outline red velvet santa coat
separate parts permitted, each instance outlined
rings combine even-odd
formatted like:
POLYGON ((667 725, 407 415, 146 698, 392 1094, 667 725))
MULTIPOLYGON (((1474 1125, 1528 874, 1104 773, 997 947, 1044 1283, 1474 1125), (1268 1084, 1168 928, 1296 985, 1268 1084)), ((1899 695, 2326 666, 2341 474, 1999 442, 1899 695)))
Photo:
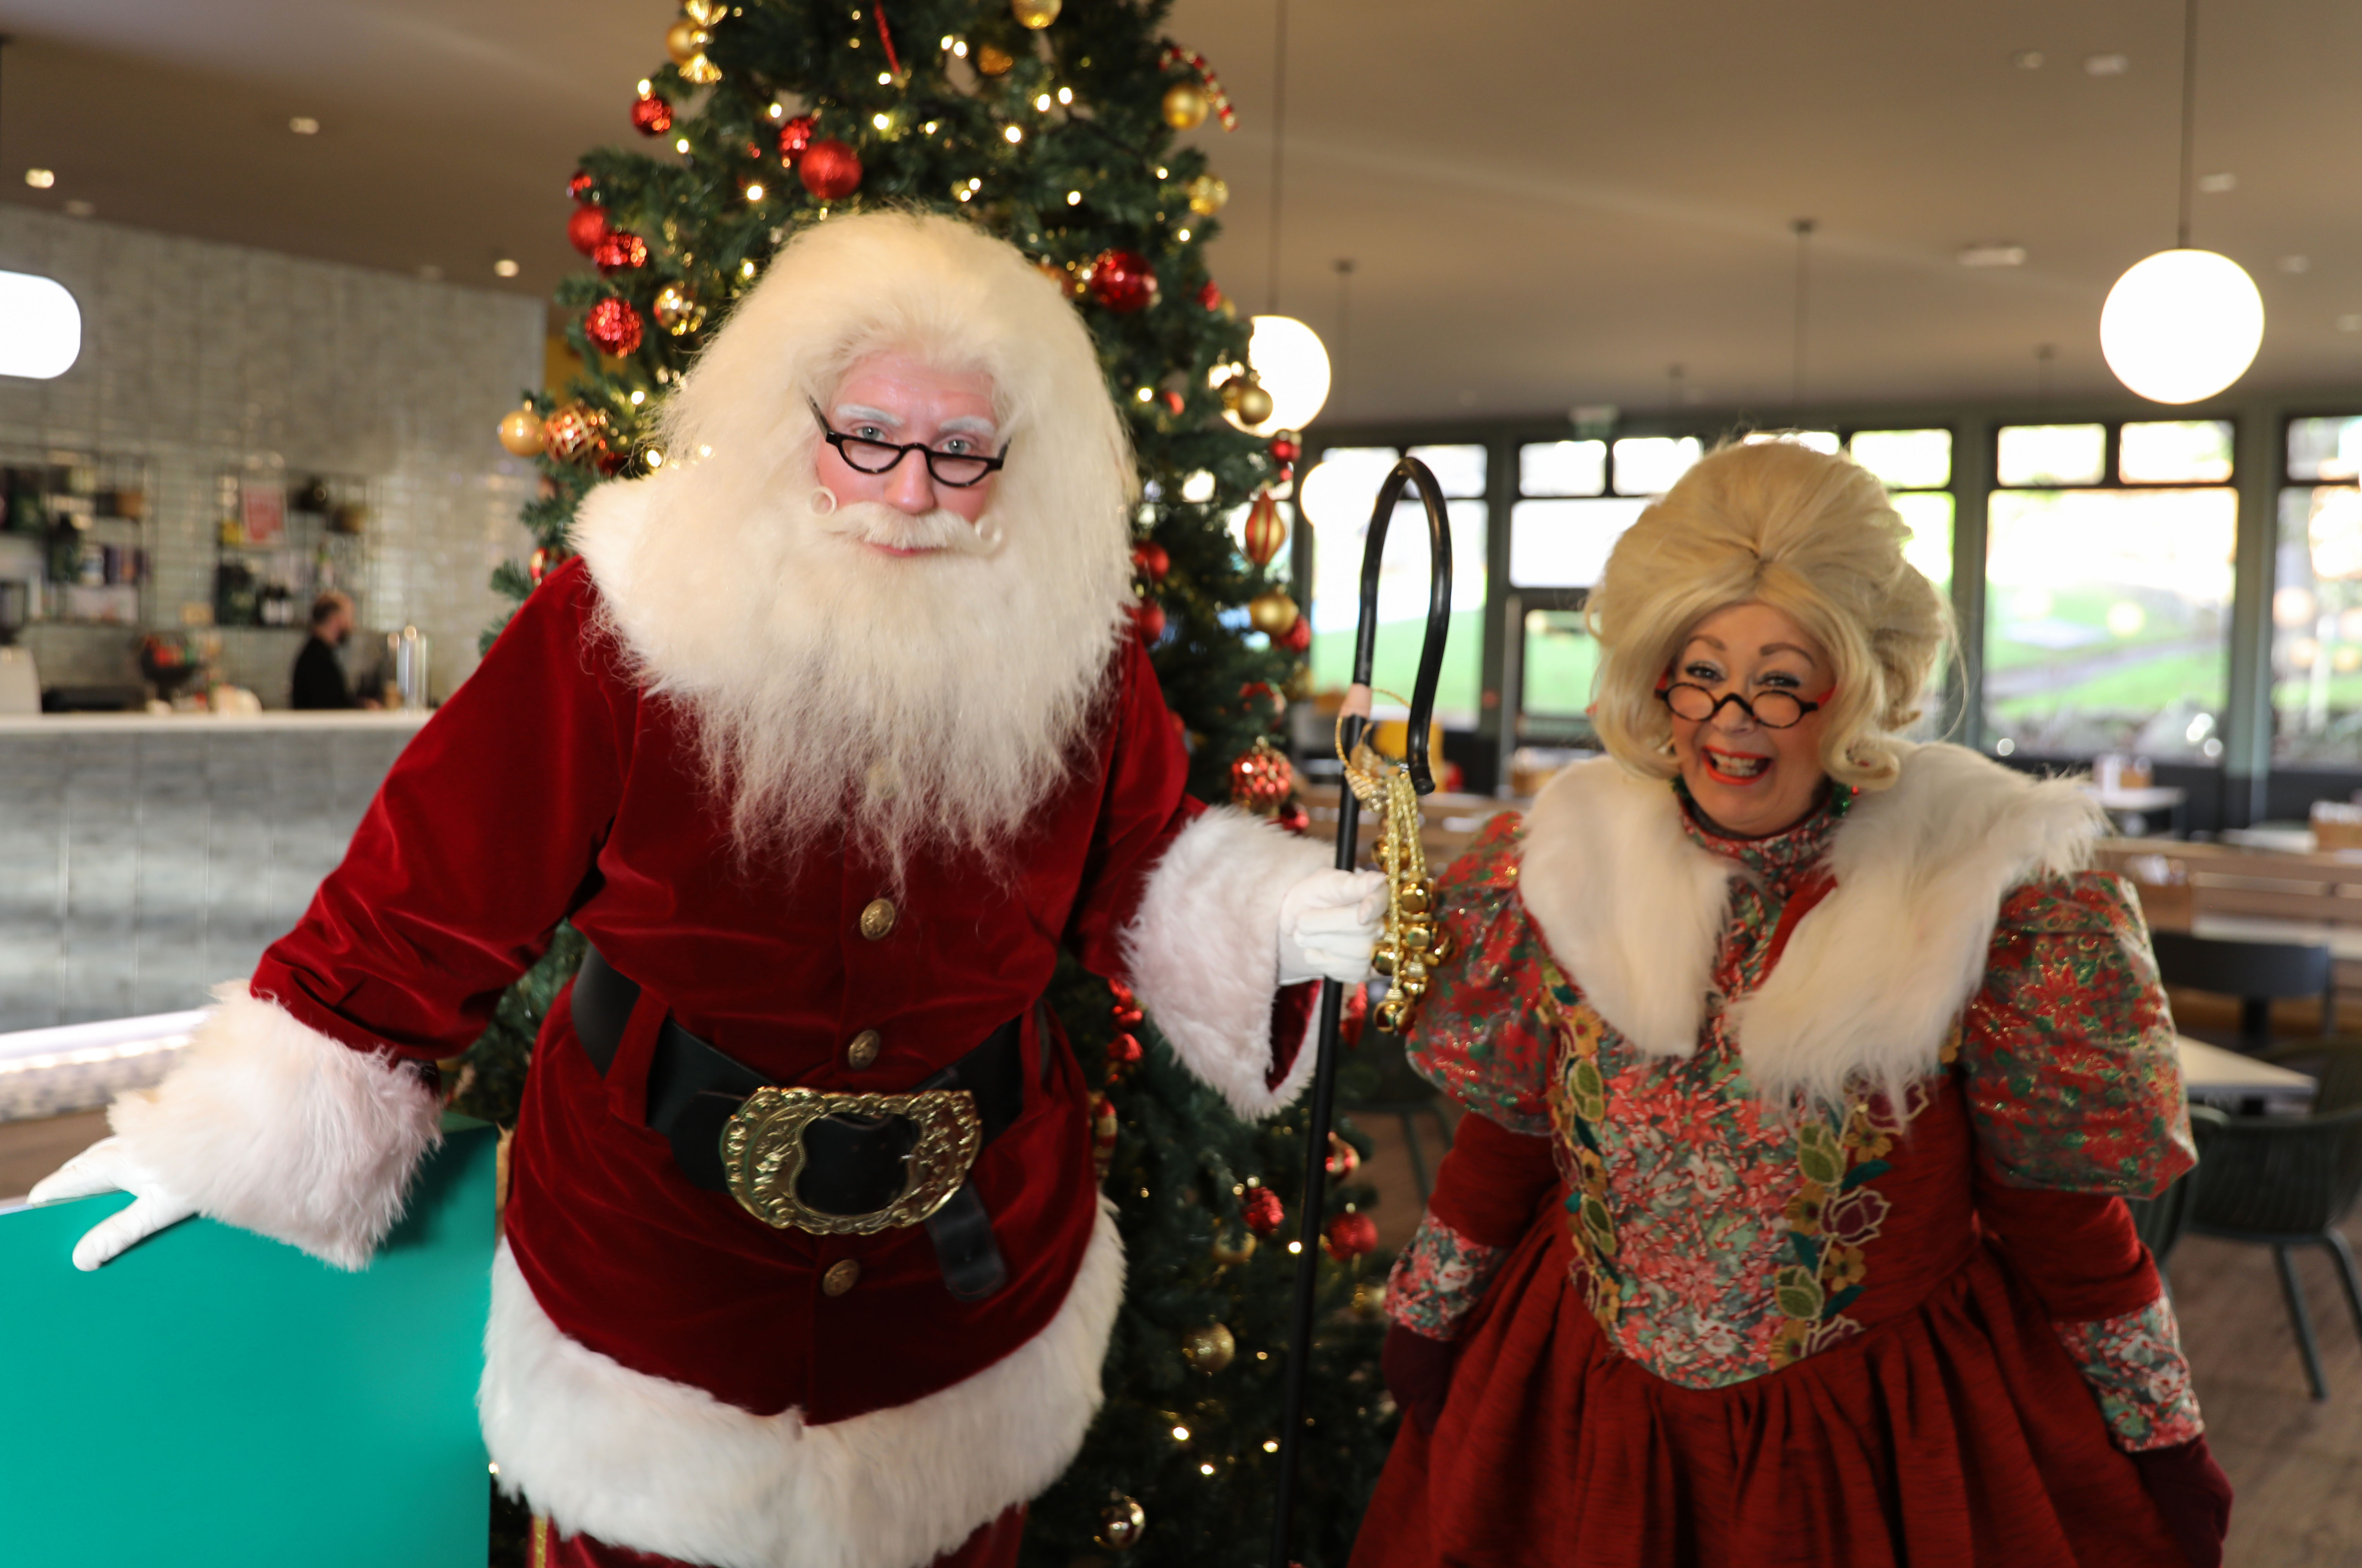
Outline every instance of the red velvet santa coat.
POLYGON ((213 1106, 276 1152, 237 1156, 174 1114, 117 1115, 143 1157, 212 1212, 354 1266, 395 1212, 433 1102, 410 1067, 464 1049, 564 917, 646 992, 603 1080, 583 1053, 563 996, 542 1027, 515 1141, 480 1406, 502 1478, 568 1532, 723 1567, 921 1564, 1047 1485, 1070 1462, 1098 1400, 1098 1371, 1123 1280, 1120 1248, 1092 1178, 1081 1071, 1033 1011, 1063 944, 1098 972, 1131 975, 1179 1051, 1247 1114, 1292 1098, 1306 1062, 1273 1087, 1271 1041, 1301 1036, 1303 991, 1275 1005, 1277 897, 1326 860, 1317 847, 1184 796, 1185 759, 1142 646, 1123 639, 1085 762, 1035 812, 1003 863, 934 852, 913 858, 901 883, 844 839, 810 845, 788 865, 748 872, 733 862, 724 810, 702 784, 689 714, 635 681, 579 559, 540 585, 473 675, 403 753, 300 926, 268 951, 244 995, 232 990, 163 1102, 213 1106), (769 1228, 724 1194, 691 1187, 644 1115, 652 1041, 668 1007, 682 1025, 778 1083, 846 1091, 905 1091, 1022 1015, 1025 1110, 973 1168, 1010 1278, 980 1303, 953 1298, 922 1228, 834 1238, 769 1228), (883 1036, 876 1060, 856 1070, 845 1049, 866 1029, 883 1036), (894 906, 890 931, 865 938, 862 912, 882 898, 894 906), (860 1272, 841 1296, 822 1289, 822 1274, 849 1258, 860 1272))

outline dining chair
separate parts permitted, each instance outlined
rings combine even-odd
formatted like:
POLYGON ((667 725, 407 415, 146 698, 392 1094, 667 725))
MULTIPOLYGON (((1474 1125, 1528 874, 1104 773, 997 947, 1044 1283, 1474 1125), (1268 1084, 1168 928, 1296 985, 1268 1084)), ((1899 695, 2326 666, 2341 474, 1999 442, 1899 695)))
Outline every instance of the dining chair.
MULTIPOLYGON (((2152 1197, 2125 1199, 2138 1237, 2147 1248, 2169 1298, 2172 1295, 2167 1263, 2188 1223, 2196 1174, 2194 1166, 2152 1197)), ((2201 1113, 2219 1117, 2222 1113, 2208 1107, 2192 1106, 2193 1124, 2201 1113)))
MULTIPOLYGON (((2281 998, 2313 997, 2322 1003, 2321 1033, 2326 1036, 2334 1030, 2334 991, 2331 952, 2327 944, 2258 941, 2202 937, 2186 932, 2165 930, 2150 933, 2161 979, 2168 985, 2232 996, 2240 1000, 2240 1025, 2235 1043, 2240 1050, 2259 1056, 2271 1047, 2270 1003, 2281 998)), ((2204 1038, 2201 1031, 2183 1030, 2204 1038)))
POLYGON ((2362 1272, 2339 1226, 2362 1193, 2362 1104, 2326 1115, 2300 1118, 2226 1115, 2206 1107, 2192 1107, 2191 1119, 2201 1155, 2184 1227, 2185 1233, 2270 1246, 2314 1401, 2326 1400, 2327 1388, 2313 1330, 2293 1262, 2294 1247, 2321 1246, 2334 1257, 2357 1335, 2362 1337, 2362 1272))

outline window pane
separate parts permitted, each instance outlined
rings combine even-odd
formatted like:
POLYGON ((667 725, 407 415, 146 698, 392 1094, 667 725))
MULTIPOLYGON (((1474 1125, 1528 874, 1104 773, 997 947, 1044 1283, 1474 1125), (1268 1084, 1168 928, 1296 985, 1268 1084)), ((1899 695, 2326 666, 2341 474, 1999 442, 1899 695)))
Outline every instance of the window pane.
POLYGON ((2103 425, 2096 424, 2006 426, 1999 433, 1997 480, 2003 486, 2099 483, 2104 476, 2105 433, 2103 425))
POLYGON ((1299 506, 1314 528, 1354 528, 1364 532, 1380 488, 1398 457, 1392 447, 1331 448, 1319 453, 1316 465, 1302 476, 1299 506))
POLYGON ((2228 481, 2233 472, 2232 425, 2226 421, 2128 422, 2121 428, 2119 474, 2125 483, 2228 481))
POLYGON ((1906 560, 1948 597, 1952 565, 1955 512, 1955 499, 1948 491, 1906 492, 1895 493, 1889 499, 1914 535, 1904 547, 1906 560))
POLYGON ((2362 418, 2340 417, 2298 419, 2290 422, 2288 438, 2289 478, 2293 481, 2352 479, 2362 474, 2362 418))
POLYGON ((2352 767, 2362 761, 2362 489, 2338 487, 2282 490, 2273 614, 2272 675, 2275 716, 2274 756, 2280 761, 2352 767))
POLYGON ((1526 496, 1596 496, 1605 489, 1606 444, 1600 440, 1527 444, 1521 446, 1519 457, 1519 490, 1526 496))
POLYGON ((1533 609, 1525 613, 1522 641, 1522 715, 1557 720, 1582 718, 1591 700, 1592 686, 1598 662, 1598 647, 1584 629, 1583 612, 1564 609, 1533 609))
MULTIPOLYGON (((1407 499, 1397 506, 1386 532, 1377 604, 1378 630, 1374 657, 1374 684, 1410 696, 1423 637, 1429 598, 1429 562, 1424 508, 1407 499)), ((1484 607, 1486 594, 1487 508, 1483 501, 1453 500, 1446 506, 1452 543, 1453 587, 1449 637, 1435 707, 1436 718, 1454 728, 1473 728, 1476 721, 1481 677, 1484 607)), ((1311 669, 1317 686, 1339 688, 1350 683, 1359 609, 1359 578, 1369 516, 1365 509, 1345 527, 1314 525, 1311 669)))
POLYGON ((1786 441, 1826 455, 1834 455, 1840 451, 1842 444, 1836 433, 1825 431, 1786 430, 1750 433, 1742 438, 1742 444, 1756 444, 1786 441))
POLYGON ((1432 470, 1446 498, 1484 498, 1486 487, 1487 451, 1482 444, 1461 444, 1413 446, 1405 455, 1424 462, 1432 470))
POLYGON ((1652 497, 1666 491, 1701 455, 1701 444, 1695 437, 1632 437, 1614 442, 1615 490, 1617 495, 1652 497))
POLYGON ((1985 702, 1988 729, 2023 751, 2081 757, 2107 751, 2208 760, 2220 756, 2236 497, 2231 489, 1997 492, 1990 499, 1985 702))
POLYGON ((1519 501, 1512 509, 1509 558, 1510 582, 1524 587, 1585 587, 1595 585, 1612 545, 1650 504, 1644 498, 1519 501))
POLYGON ((1948 486, 1951 478, 1952 433, 1948 428, 1856 432, 1849 445, 1852 458, 1891 488, 1928 488, 1948 486))

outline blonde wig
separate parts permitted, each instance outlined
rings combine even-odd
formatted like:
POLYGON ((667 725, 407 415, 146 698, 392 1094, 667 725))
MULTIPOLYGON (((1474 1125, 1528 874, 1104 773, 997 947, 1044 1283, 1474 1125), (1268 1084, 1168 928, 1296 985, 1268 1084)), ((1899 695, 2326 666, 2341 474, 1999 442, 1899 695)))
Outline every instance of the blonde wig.
POLYGON ((1784 611, 1817 641, 1834 663, 1837 684, 1823 740, 1822 766, 1833 779, 1872 790, 1893 784, 1901 766, 1894 734, 1921 716, 1921 700, 1938 654, 1955 641, 1949 607, 1929 581, 1905 561, 1902 547, 1910 535, 1877 478, 1856 464, 1788 441, 1727 445, 1705 455, 1634 523, 1615 546, 1587 608, 1587 621, 1602 650, 1592 717, 1605 748, 1628 768, 1651 776, 1672 776, 1671 718, 1656 692, 1697 623, 1724 608, 1756 601, 1784 611))

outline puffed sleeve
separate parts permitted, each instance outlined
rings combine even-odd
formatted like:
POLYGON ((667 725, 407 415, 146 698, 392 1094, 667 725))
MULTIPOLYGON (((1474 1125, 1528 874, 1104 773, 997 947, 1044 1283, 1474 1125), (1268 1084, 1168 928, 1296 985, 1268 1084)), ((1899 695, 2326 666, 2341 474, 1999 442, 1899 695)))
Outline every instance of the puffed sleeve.
POLYGON ((2196 1163, 2171 1020, 2138 907, 2121 878, 2085 872, 2024 884, 2006 897, 1996 925, 1986 981, 1964 1018, 1958 1064, 1986 1173, 2006 1186, 2117 1196, 2151 1196, 2196 1163))
POLYGON ((1437 881, 1441 927, 1450 944, 1445 959, 1431 967, 1429 987, 1407 1041, 1408 1059, 1420 1073, 1470 1109, 1513 1133, 1541 1135, 1551 1129, 1545 1096, 1552 1036, 1545 1020, 1547 954, 1518 894, 1523 832, 1521 819, 1507 814, 1493 818, 1469 850, 1437 881))

